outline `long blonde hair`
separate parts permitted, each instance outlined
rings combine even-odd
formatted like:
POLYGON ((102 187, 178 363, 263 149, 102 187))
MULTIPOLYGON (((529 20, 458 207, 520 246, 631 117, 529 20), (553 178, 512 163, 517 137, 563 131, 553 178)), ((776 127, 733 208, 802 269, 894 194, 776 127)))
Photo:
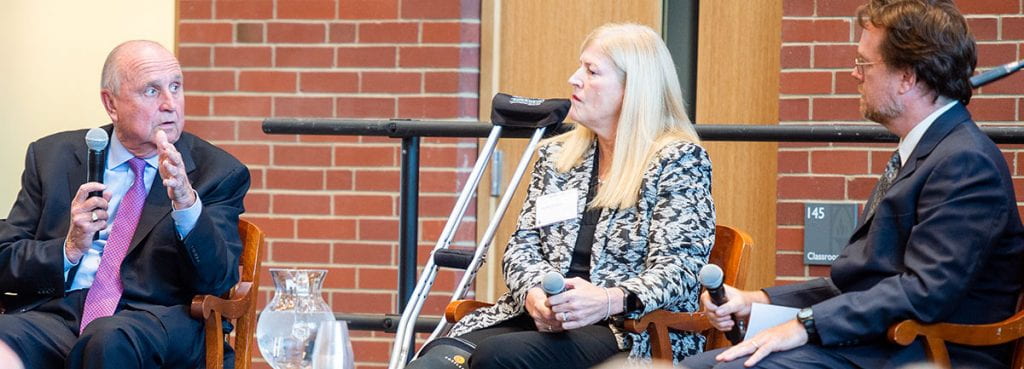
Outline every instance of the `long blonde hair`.
MULTIPOLYGON (((675 141, 686 141, 699 143, 699 138, 684 110, 681 91, 674 65, 666 45, 652 29, 644 25, 608 23, 592 31, 582 44, 581 51, 593 45, 609 57, 624 76, 624 92, 616 132, 615 146, 607 182, 603 184, 590 204, 591 208, 606 208, 623 209, 635 206, 644 174, 650 162, 664 146, 675 141)), ((597 135, 591 130, 577 123, 576 129, 551 139, 564 144, 555 162, 556 170, 566 172, 580 164, 597 135)))

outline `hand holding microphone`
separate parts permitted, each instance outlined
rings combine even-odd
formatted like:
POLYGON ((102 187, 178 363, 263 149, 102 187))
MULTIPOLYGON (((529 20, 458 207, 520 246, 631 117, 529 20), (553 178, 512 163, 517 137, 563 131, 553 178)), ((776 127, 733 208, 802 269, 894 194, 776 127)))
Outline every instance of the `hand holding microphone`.
POLYGON ((562 293, 565 289, 565 281, 564 277, 560 274, 553 271, 549 272, 543 277, 541 285, 543 291, 549 296, 556 295, 562 293))
POLYGON ((723 284, 724 274, 721 268, 713 264, 707 264, 699 271, 698 280, 707 291, 701 295, 702 302, 705 306, 710 323, 717 329, 725 332, 725 336, 734 344, 741 342, 745 333, 744 321, 740 318, 748 316, 750 311, 750 306, 739 290, 723 284))
POLYGON ((561 321, 559 321, 548 300, 549 296, 563 292, 565 287, 565 281, 561 274, 553 271, 545 274, 539 286, 534 287, 527 291, 525 303, 525 308, 529 314, 533 319, 538 330, 544 332, 555 332, 562 331, 561 321))
POLYGON ((616 288, 605 288, 595 285, 584 279, 576 277, 567 279, 555 272, 549 272, 542 281, 541 287, 548 295, 548 304, 554 313, 557 320, 561 322, 561 329, 570 330, 591 325, 620 312, 623 299, 621 290, 616 288))
MULTIPOLYGON (((106 131, 100 128, 91 128, 87 133, 85 139, 88 148, 87 159, 87 167, 88 169, 86 182, 92 182, 103 183, 103 177, 105 166, 104 153, 109 141, 109 136, 106 131)), ((94 191, 89 193, 88 197, 98 197, 102 196, 102 191, 94 191)))
POLYGON ((65 241, 65 254, 70 261, 77 263, 92 244, 93 240, 98 236, 98 232, 106 227, 109 215, 107 211, 111 194, 102 183, 105 166, 104 152, 109 141, 109 136, 105 130, 98 128, 92 128, 87 133, 85 138, 88 149, 86 158, 87 174, 86 183, 80 186, 70 205, 70 225, 65 241))

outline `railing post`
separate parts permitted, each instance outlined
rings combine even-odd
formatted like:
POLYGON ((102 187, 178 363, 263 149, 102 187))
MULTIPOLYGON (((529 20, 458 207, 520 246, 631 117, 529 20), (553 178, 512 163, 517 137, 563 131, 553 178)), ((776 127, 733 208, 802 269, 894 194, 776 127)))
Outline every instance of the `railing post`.
MULTIPOLYGON (((401 314, 412 295, 416 282, 417 256, 419 171, 420 137, 402 137, 400 199, 399 228, 398 295, 398 310, 401 314)), ((415 341, 415 334, 409 338, 415 341)), ((414 342, 410 342, 410 347, 414 347, 414 342)), ((410 350, 410 356, 407 361, 413 356, 410 350)))

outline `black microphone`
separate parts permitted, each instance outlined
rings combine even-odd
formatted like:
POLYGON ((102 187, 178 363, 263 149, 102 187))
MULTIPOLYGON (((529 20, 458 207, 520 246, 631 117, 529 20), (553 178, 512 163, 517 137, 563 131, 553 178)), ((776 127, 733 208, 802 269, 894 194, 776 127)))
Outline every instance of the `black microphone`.
MULTIPOLYGON (((699 272, 698 278, 699 282, 708 292, 713 303, 720 306, 728 302, 723 284, 724 274, 721 268, 714 264, 706 264, 699 272)), ((732 319, 735 323, 732 329, 723 333, 732 344, 737 344, 742 341, 745 331, 744 322, 733 316, 732 319)))
MULTIPOLYGON (((109 141, 109 137, 106 131, 100 128, 91 128, 87 133, 85 139, 88 147, 87 162, 88 171, 87 178, 87 182, 97 182, 102 183, 105 166, 104 153, 109 141)), ((102 197, 102 191, 94 191, 89 193, 88 197, 102 197)))
POLYGON ((543 291, 549 296, 558 294, 564 291, 565 287, 565 281, 563 276, 557 272, 552 271, 547 273, 543 278, 541 285, 543 291))
POLYGON ((978 88, 1005 77, 1024 67, 1024 60, 1015 62, 1011 62, 974 76, 969 80, 974 88, 978 88))

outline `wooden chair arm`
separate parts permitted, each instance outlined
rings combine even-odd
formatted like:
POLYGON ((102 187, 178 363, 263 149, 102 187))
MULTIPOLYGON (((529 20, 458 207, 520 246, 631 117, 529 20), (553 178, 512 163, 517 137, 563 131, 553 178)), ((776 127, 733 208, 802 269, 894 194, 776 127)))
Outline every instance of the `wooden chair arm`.
POLYGON ((445 310, 445 319, 450 323, 454 323, 459 321, 466 315, 479 308, 491 306, 494 304, 473 300, 456 300, 448 304, 445 310))
POLYGON ((227 299, 212 295, 198 295, 193 298, 190 310, 190 315, 194 318, 204 320, 209 317, 211 313, 215 311, 221 314, 224 318, 233 319, 237 319, 247 312, 247 309, 257 294, 252 292, 253 282, 239 282, 235 289, 232 297, 227 299))
POLYGON ((662 310, 655 310, 643 316, 639 319, 628 319, 623 322, 623 329, 633 333, 641 333, 645 331, 649 334, 652 352, 653 360, 672 362, 673 356, 669 334, 669 329, 682 331, 697 332, 705 331, 713 328, 703 312, 673 312, 662 310))
POLYGON ((673 330, 693 332, 702 332, 713 328, 703 312, 673 312, 662 310, 656 310, 643 316, 639 320, 630 319, 624 320, 624 329, 634 333, 640 333, 646 330, 650 325, 661 325, 673 330))
POLYGON ((926 340, 926 353, 930 359, 941 367, 950 368, 950 363, 945 343, 949 342, 966 345, 977 346, 987 346, 1007 343, 1024 337, 1024 311, 1020 311, 1007 319, 996 323, 975 325, 946 323, 925 324, 912 320, 905 320, 889 327, 888 338, 891 342, 906 346, 911 344, 919 336, 924 336, 926 340))
POLYGON ((903 345, 910 345, 918 335, 937 338, 941 340, 958 344, 977 346, 997 345, 1009 342, 1024 337, 1024 311, 1020 311, 1006 320, 995 323, 974 325, 946 323, 924 324, 911 320, 906 320, 889 327, 889 341, 903 345))

